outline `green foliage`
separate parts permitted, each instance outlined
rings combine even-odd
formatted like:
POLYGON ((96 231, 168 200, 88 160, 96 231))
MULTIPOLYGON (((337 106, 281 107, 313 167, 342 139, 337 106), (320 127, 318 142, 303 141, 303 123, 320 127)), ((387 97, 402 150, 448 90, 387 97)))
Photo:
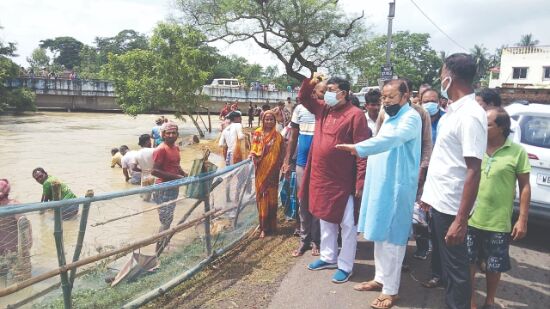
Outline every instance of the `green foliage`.
POLYGON ((114 81, 119 103, 125 112, 133 115, 144 112, 154 110, 159 107, 173 107, 181 114, 188 114, 194 112, 197 106, 206 99, 197 93, 212 74, 212 70, 216 64, 215 50, 203 43, 205 38, 201 33, 190 27, 181 27, 175 24, 160 23, 155 29, 148 50, 136 49, 120 55, 110 54, 108 63, 105 68, 105 73, 114 81))
POLYGON ((27 61, 32 69, 36 70, 42 68, 48 68, 50 65, 50 59, 48 55, 47 54, 46 49, 42 48, 37 48, 32 51, 31 57, 27 57, 27 61))
POLYGON ((12 90, 6 88, 5 83, 7 79, 17 77, 19 72, 19 66, 6 56, 11 56, 15 55, 15 44, 9 42, 7 46, 0 40, 0 114, 10 108, 14 109, 18 113, 27 110, 34 110, 35 108, 34 104, 35 100, 34 93, 27 89, 18 89, 12 90))
POLYGON ((95 42, 99 59, 97 60, 100 65, 106 64, 108 61, 108 54, 120 55, 132 50, 140 49, 144 50, 148 49, 148 39, 146 36, 135 31, 126 29, 121 31, 115 37, 96 37, 95 42))
MULTIPOLYGON (((423 83, 432 84, 438 77, 438 71, 442 65, 442 61, 435 50, 433 50, 429 44, 428 40, 430 36, 426 33, 412 33, 405 31, 403 32, 398 32, 392 35, 391 60, 394 69, 394 73, 401 77, 405 77, 411 80, 416 89, 423 83)), ((367 41, 359 48, 350 53, 347 57, 347 66, 336 68, 336 71, 350 76, 357 75, 369 79, 369 85, 377 85, 377 81, 380 76, 380 68, 385 64, 386 60, 385 56, 387 37, 384 35, 373 38, 367 41)))
POLYGON ((101 79, 105 77, 101 73, 102 66, 108 61, 102 62, 101 57, 95 48, 85 45, 80 52, 81 61, 78 67, 75 68, 75 71, 78 72, 79 77, 83 79, 101 79))
POLYGON ((488 77, 488 72, 490 61, 490 56, 487 50, 483 45, 479 46, 480 45, 474 45, 470 52, 471 56, 473 57, 477 67, 476 72, 476 77, 475 81, 478 82, 481 80, 486 80, 488 77))
POLYGON ((331 67, 336 63, 343 60, 343 56, 356 47, 363 38, 364 30, 361 20, 363 15, 353 18, 347 15, 337 1, 291 0, 272 0, 268 1, 246 0, 177 0, 184 16, 183 20, 187 23, 197 27, 208 36, 210 41, 222 40, 230 43, 249 40, 274 55, 283 64, 288 75, 301 80, 305 77, 301 70, 306 68, 313 72, 319 67, 331 67))
POLYGON ((41 40, 40 48, 49 49, 55 55, 53 59, 54 63, 63 66, 68 69, 72 69, 77 66, 79 66, 81 61, 80 56, 80 52, 84 46, 83 43, 71 37, 56 37, 55 39, 51 39, 41 40))

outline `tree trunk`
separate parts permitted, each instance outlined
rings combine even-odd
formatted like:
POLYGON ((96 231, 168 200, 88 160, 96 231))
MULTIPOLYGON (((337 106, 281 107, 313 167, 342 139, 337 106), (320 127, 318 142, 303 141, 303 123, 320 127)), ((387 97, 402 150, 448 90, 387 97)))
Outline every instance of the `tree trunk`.
POLYGON ((199 134, 200 138, 204 138, 205 136, 201 128, 200 127, 199 123, 198 123, 190 112, 186 112, 186 113, 189 117, 195 126, 199 134))

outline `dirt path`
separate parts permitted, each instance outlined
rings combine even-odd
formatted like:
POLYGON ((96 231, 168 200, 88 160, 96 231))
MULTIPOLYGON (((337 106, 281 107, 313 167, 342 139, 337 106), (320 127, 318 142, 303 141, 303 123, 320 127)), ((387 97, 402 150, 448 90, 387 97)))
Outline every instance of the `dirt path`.
POLYGON ((277 235, 269 236, 262 240, 257 238, 257 233, 248 237, 230 252, 217 260, 193 278, 146 306, 148 308, 265 308, 269 305, 281 282, 296 260, 289 254, 299 243, 298 238, 293 236, 294 222, 286 222, 280 212, 279 217, 279 229, 277 235))

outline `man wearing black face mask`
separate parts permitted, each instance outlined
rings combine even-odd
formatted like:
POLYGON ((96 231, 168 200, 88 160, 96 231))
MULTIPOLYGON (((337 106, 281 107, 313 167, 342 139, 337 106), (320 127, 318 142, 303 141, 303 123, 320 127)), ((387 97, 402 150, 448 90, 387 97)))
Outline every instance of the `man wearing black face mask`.
POLYGON ((422 122, 420 116, 407 101, 407 86, 402 80, 391 80, 382 88, 382 103, 387 116, 377 135, 371 139, 354 144, 335 145, 337 149, 348 151, 359 157, 369 157, 365 179, 365 183, 359 218, 358 231, 363 232, 365 239, 374 241, 375 276, 372 280, 355 285, 354 289, 361 291, 382 291, 381 295, 370 305, 375 308, 391 308, 397 299, 400 282, 401 268, 412 223, 413 207, 416 197, 421 154, 421 136, 422 122))

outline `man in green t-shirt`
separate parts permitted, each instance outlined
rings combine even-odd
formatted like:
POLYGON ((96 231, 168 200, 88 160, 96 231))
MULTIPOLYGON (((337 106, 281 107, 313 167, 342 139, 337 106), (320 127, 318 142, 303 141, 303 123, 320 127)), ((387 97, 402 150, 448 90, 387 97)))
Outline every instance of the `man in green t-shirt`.
MULTIPOLYGON (((38 167, 33 170, 32 175, 35 180, 43 186, 43 190, 41 202, 53 201, 53 195, 52 186, 54 182, 59 182, 61 185, 61 200, 76 198, 76 195, 69 189, 67 185, 63 183, 53 176, 49 176, 45 170, 40 167, 38 167)), ((73 219, 78 213, 78 204, 72 205, 63 207, 62 212, 62 216, 63 220, 73 219)))
POLYGON ((494 107, 487 110, 488 126, 488 140, 487 149, 482 162, 480 183, 475 209, 468 222, 468 232, 466 238, 471 270, 472 289, 471 308, 478 308, 475 302, 474 281, 478 259, 486 263, 487 294, 483 308, 495 306, 495 296, 501 273, 511 269, 509 254, 510 238, 517 240, 526 236, 528 211, 531 192, 529 180, 530 165, 526 151, 519 145, 512 142, 508 137, 511 132, 510 128, 511 124, 510 117, 502 107, 494 107), (513 228, 511 224, 516 184, 518 181, 520 202, 520 212, 519 217, 513 228))

